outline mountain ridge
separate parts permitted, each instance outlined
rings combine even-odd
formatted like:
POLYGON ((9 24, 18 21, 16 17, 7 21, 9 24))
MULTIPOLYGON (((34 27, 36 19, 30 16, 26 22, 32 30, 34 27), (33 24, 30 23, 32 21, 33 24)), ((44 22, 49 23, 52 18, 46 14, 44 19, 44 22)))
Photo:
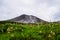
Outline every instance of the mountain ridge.
POLYGON ((18 22, 25 23, 35 23, 44 22, 48 22, 41 19, 38 18, 38 17, 31 15, 29 15, 23 14, 19 16, 9 20, 8 21, 18 22))

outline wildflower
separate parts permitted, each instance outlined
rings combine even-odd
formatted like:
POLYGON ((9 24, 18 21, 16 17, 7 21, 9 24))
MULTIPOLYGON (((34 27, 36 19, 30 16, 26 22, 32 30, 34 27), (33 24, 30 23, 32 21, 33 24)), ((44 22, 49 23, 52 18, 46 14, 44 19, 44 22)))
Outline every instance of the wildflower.
POLYGON ((55 32, 51 33, 54 35, 55 35, 55 32))
POLYGON ((53 31, 50 32, 53 33, 53 31))
POLYGON ((52 37, 49 33, 48 37, 52 37))
POLYGON ((23 28, 22 31, 24 31, 23 28))
POLYGON ((42 31, 39 32, 42 33, 42 31))
POLYGON ((10 33, 9 31, 8 33, 10 33))
POLYGON ((51 31, 51 34, 54 35, 55 35, 55 32, 51 31))
POLYGON ((11 31, 9 27, 7 30, 7 31, 11 31))
POLYGON ((2 30, 1 30, 2 32, 4 31, 2 30))
POLYGON ((13 29, 13 27, 10 27, 10 29, 13 29))
POLYGON ((14 30, 13 27, 10 27, 6 30, 9 31, 13 31, 14 30))
POLYGON ((11 34, 11 37, 14 37, 14 34, 11 34))

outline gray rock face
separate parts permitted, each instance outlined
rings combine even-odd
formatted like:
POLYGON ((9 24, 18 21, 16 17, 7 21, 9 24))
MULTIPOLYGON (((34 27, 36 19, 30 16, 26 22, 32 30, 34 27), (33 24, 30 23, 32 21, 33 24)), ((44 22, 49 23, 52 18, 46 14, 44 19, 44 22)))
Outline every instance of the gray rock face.
POLYGON ((23 15, 17 17, 10 20, 9 21, 19 22, 24 23, 36 23, 41 22, 45 22, 45 21, 40 19, 36 17, 31 15, 27 15, 23 14, 23 15))

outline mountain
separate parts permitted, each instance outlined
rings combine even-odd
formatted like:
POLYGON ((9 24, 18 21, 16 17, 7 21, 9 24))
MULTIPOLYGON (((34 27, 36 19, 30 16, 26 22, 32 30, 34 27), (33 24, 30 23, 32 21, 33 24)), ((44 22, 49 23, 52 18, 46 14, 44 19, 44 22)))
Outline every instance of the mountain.
POLYGON ((23 14, 23 15, 17 17, 9 20, 8 21, 18 22, 23 23, 36 23, 43 22, 47 22, 34 16, 30 15, 23 14))

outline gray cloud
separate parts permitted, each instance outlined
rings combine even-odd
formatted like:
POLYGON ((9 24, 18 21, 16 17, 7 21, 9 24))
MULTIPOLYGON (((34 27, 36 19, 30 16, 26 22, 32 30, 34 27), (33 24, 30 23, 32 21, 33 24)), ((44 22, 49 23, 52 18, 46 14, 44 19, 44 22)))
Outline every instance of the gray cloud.
POLYGON ((13 18, 23 14, 25 14, 37 16, 37 17, 47 21, 53 21, 58 20, 60 16, 57 15, 60 15, 60 14, 59 10, 60 12, 60 0, 0 0, 0 20, 5 20, 13 18), (58 19, 54 19, 57 17, 58 17, 58 19), (59 13, 58 13, 58 12, 59 12, 59 13))

